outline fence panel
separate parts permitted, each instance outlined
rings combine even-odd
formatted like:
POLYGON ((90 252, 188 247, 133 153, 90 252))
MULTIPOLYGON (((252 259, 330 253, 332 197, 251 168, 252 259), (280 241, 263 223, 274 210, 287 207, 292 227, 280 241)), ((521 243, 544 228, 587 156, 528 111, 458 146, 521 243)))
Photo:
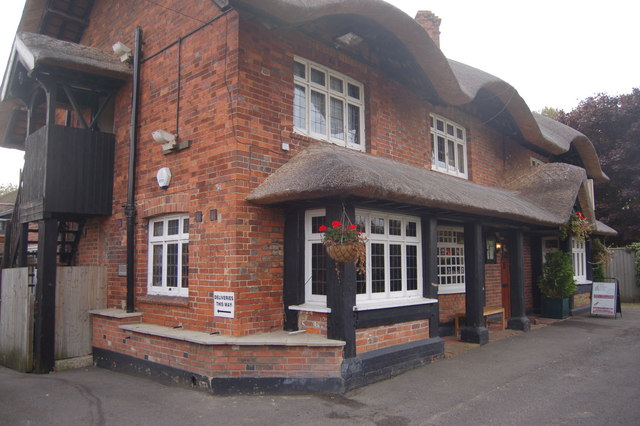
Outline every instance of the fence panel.
POLYGON ((0 303, 0 363, 12 369, 22 372, 30 372, 32 368, 33 327, 34 289, 29 286, 29 275, 28 268, 2 269, 2 287, 0 303))
POLYGON ((620 297, 623 302, 640 302, 640 288, 636 285, 634 253, 623 248, 615 248, 611 250, 611 259, 606 269, 606 276, 617 278, 620 286, 620 297))

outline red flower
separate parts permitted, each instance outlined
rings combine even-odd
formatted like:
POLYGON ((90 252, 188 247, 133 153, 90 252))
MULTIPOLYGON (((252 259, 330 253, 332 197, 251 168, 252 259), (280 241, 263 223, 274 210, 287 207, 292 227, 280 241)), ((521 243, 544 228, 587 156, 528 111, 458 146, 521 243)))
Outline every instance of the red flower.
POLYGON ((352 224, 350 225, 349 225, 348 229, 352 230, 357 229, 357 225, 353 224, 352 224))
POLYGON ((332 227, 336 228, 341 227, 341 223, 338 221, 333 221, 331 225, 332 225, 332 227))
POLYGON ((327 229, 328 228, 324 225, 321 225, 318 229, 319 232, 325 232, 327 229))

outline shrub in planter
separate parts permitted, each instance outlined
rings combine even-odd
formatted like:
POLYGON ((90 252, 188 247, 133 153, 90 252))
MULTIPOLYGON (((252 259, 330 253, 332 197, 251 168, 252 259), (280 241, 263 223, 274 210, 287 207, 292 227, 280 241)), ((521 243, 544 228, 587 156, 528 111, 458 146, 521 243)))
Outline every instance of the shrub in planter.
POLYGON ((546 256, 543 268, 543 274, 539 281, 539 287, 543 296, 541 306, 543 316, 553 318, 565 318, 569 316, 569 298, 576 290, 576 285, 574 280, 570 254, 560 251, 548 253, 546 256))

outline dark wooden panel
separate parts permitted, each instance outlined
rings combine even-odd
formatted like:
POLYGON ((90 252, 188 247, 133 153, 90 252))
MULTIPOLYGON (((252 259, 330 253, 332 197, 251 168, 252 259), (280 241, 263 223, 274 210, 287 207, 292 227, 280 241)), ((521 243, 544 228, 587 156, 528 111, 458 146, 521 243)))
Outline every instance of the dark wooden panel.
POLYGON ((25 204, 29 207, 28 217, 85 217, 110 215, 112 206, 114 150, 115 144, 114 135, 90 130, 58 126, 45 126, 28 137, 26 144, 25 183, 25 204), (32 207, 42 205, 42 212, 34 211, 32 207))
POLYGON ((356 311, 356 328, 359 329, 395 324, 423 319, 429 319, 437 314, 437 304, 426 304, 392 308, 358 311, 356 311))

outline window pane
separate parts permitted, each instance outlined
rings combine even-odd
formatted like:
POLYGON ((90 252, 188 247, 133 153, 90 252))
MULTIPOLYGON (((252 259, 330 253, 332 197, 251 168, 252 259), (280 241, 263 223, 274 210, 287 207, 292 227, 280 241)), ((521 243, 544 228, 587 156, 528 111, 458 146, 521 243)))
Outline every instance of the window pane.
POLYGON ((323 244, 319 243, 314 243, 311 247, 311 284, 312 288, 311 291, 313 295, 326 295, 326 282, 325 251, 323 244))
POLYGON ((400 236, 402 235, 402 222, 399 220, 393 219, 389 219, 389 235, 393 235, 400 236))
POLYGON ((359 87, 352 84, 348 84, 348 96, 349 96, 355 99, 360 99, 360 89, 359 87))
POLYGON ((343 93, 343 82, 341 79, 331 76, 330 79, 330 86, 332 90, 341 93, 343 93))
POLYGON ((303 79, 306 79, 306 67, 304 64, 297 62, 294 61, 294 75, 303 79))
POLYGON ((418 290, 418 279, 417 256, 417 246, 413 245, 406 245, 406 260, 407 290, 418 290))
POLYGON ((335 98, 331 98, 330 101, 331 127, 331 136, 335 138, 340 140, 344 140, 344 106, 343 102, 335 98))
POLYGON ((321 225, 324 225, 326 221, 326 217, 324 216, 317 216, 311 218, 311 234, 315 234, 322 233, 318 230, 321 225))
POLYGON ((390 256, 389 255, 390 274, 390 291, 402 291, 402 254, 401 245, 393 244, 389 246, 390 256))
POLYGON ((310 113, 311 127, 311 131, 315 133, 326 134, 326 100, 324 95, 315 91, 311 91, 311 109, 310 113))
POLYGON ((416 222, 408 221, 406 224, 406 236, 409 237, 416 237, 417 235, 417 226, 416 222))
POLYGON ((444 122, 440 120, 436 120, 436 129, 439 131, 444 131, 444 122))
POLYGON ((348 106, 348 142, 354 144, 360 144, 361 137, 360 136, 360 107, 350 104, 348 106))
POLYGON ((366 294, 366 275, 364 274, 356 274, 356 293, 359 294, 366 294))
POLYGON ((155 222, 153 225, 153 236, 163 236, 164 222, 162 221, 158 222, 155 222))
POLYGON ((453 141, 451 140, 447 140, 448 144, 448 149, 447 153, 448 157, 448 165, 453 168, 455 169, 456 165, 456 156, 455 145, 453 141))
POLYGON ((370 233, 373 234, 383 234, 385 233, 384 226, 384 218, 371 218, 371 226, 370 233))
POLYGON ((326 77, 325 73, 321 71, 314 68, 311 68, 311 80, 312 82, 322 86, 325 86, 326 82, 326 77))
POLYGON ((458 139, 464 140, 464 134, 462 129, 458 128, 456 128, 456 134, 458 139))
POLYGON ((177 235, 179 232, 179 219, 172 219, 167 222, 168 227, 167 232, 168 235, 177 235))
POLYGON ((459 144, 457 144, 458 154, 458 171, 461 173, 465 173, 465 164, 464 153, 464 149, 463 145, 459 144))
POLYGON ((442 136, 438 136, 437 141, 438 139, 437 153, 437 157, 438 163, 441 163, 441 165, 445 165, 445 140, 442 136))
POLYGON ((357 215, 356 218, 356 223, 355 223, 358 227, 360 231, 365 232, 366 232, 366 216, 362 215, 357 215))
POLYGON ((446 127, 447 129, 446 131, 448 135, 454 136, 454 129, 453 125, 447 123, 446 127))
POLYGON ((375 293, 380 293, 385 291, 385 249, 384 244, 372 243, 371 246, 371 272, 372 280, 371 278, 372 292, 375 293))
POLYGON ((152 286, 162 286, 162 269, 163 249, 163 245, 154 245, 153 248, 152 271, 152 286))
POLYGON ((299 128, 306 129, 306 89, 303 87, 295 84, 294 89, 294 126, 299 128))
POLYGON ((188 272, 189 244, 184 242, 182 245, 182 256, 181 271, 182 275, 181 280, 181 285, 184 289, 188 287, 188 272))
POLYGON ((178 244, 167 244, 167 287, 177 287, 178 283, 178 244))

